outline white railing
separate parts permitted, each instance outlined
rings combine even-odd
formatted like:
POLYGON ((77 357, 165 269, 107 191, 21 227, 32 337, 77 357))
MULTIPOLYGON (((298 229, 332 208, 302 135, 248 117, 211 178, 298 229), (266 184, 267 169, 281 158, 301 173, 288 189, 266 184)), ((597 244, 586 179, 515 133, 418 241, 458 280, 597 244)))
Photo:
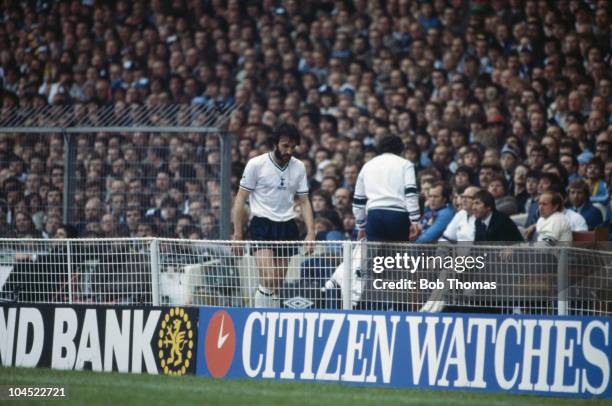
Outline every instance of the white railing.
POLYGON ((544 314, 612 314, 612 252, 567 246, 555 247, 524 245, 442 245, 388 244, 343 241, 291 242, 247 242, 162 239, 94 239, 50 240, 0 239, 0 300, 5 301, 48 303, 91 303, 251 307, 257 305, 255 298, 261 275, 268 275, 265 284, 277 287, 267 291, 273 294, 272 306, 300 308, 329 308, 412 311, 466 311, 544 314), (277 263, 287 263, 286 274, 275 272, 266 253, 272 253, 277 263))

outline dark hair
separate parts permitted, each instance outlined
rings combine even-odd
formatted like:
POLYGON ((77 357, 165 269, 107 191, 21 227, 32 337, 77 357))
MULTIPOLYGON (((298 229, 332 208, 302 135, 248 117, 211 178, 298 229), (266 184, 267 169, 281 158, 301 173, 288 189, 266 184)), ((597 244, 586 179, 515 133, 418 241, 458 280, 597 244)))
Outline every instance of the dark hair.
POLYGON ((180 220, 185 219, 189 221, 190 223, 193 222, 193 217, 189 214, 182 214, 184 213, 177 215, 176 222, 178 222, 180 220))
POLYGON ((332 127, 332 132, 336 135, 337 135, 338 127, 338 122, 336 117, 330 114, 322 114, 320 118, 320 122, 324 121, 330 123, 332 127))
POLYGON ((596 142, 596 146, 598 146, 602 145, 607 148, 608 152, 609 155, 611 150, 612 152, 612 143, 609 143, 611 142, 605 140, 601 140, 601 141, 596 142))
POLYGON ((587 166, 591 166, 592 165, 596 166, 599 170, 600 174, 603 174, 604 169, 604 165, 603 161, 599 158, 598 157, 594 157, 588 162, 587 166))
POLYGON ((430 186, 430 190, 434 188, 441 187, 442 189, 442 194, 448 204, 449 200, 450 201, 452 190, 447 182, 440 180, 438 180, 433 182, 430 186))
POLYGON ((487 191, 483 190, 481 190, 474 194, 474 199, 477 200, 481 201, 484 205, 484 206, 492 209, 493 210, 497 209, 496 208, 495 204, 495 200, 492 194, 487 191))
POLYGON ((541 175, 540 171, 536 170, 529 170, 526 175, 526 179, 529 178, 534 178, 539 180, 541 176, 541 175))
MULTIPOLYGON (((553 161, 549 161, 544 164, 543 167, 546 166, 551 166, 557 170, 559 172, 560 180, 564 188, 567 186, 568 178, 569 175, 565 167, 558 162, 553 161)), ((546 173, 553 173, 548 171, 543 171, 546 173)))
POLYGON ((332 200, 330 196, 324 191, 320 189, 316 189, 311 195, 311 200, 316 196, 322 197, 325 200, 326 204, 326 209, 329 209, 333 207, 332 200))
POLYGON ((167 196, 162 200, 160 207, 163 208, 169 207, 172 208, 176 208, 177 204, 176 203, 171 197, 167 196))
POLYGON ((455 176, 458 173, 465 173, 469 176, 470 180, 472 180, 474 175, 474 171, 470 167, 463 165, 457 168, 455 172, 455 176))
POLYGON ((381 154, 384 153, 391 153, 399 155, 403 152, 404 148, 404 144, 402 140, 399 136, 395 135, 386 135, 381 139, 379 143, 378 148, 381 154))
POLYGON ((292 124, 287 123, 283 123, 277 127, 273 133, 271 139, 273 145, 277 145, 279 142, 281 137, 286 137, 295 142, 296 145, 299 145, 301 140, 300 134, 297 128, 292 124))
POLYGON ((202 232, 199 227, 190 224, 185 226, 182 230, 183 236, 189 238, 189 236, 193 234, 197 234, 198 238, 196 239, 202 239, 203 235, 202 232))
POLYGON ((506 178, 502 175, 499 175, 497 174, 493 176, 489 184, 496 181, 501 183, 502 186, 504 190, 504 194, 507 194, 508 192, 508 186, 506 178))
POLYGON ((579 165, 577 164, 579 164, 576 156, 571 154, 563 153, 561 155, 560 153, 559 159, 561 159, 563 157, 570 157, 570 158, 572 161, 572 165, 576 167, 579 165))
POLYGON ((501 173, 502 170, 500 166, 494 163, 486 162, 481 165, 478 171, 478 173, 480 173, 482 169, 490 169, 495 172, 494 173, 498 174, 501 173))
POLYGON ((540 174, 540 180, 543 179, 548 179, 551 184, 549 188, 549 190, 556 192, 560 192, 563 188, 561 179, 555 174, 553 173, 545 172, 540 174))
POLYGON ((548 159, 549 154, 547 148, 540 144, 536 145, 532 148, 530 153, 534 151, 539 152, 543 154, 545 159, 548 159))
POLYGON ((70 239, 77 238, 79 233, 78 233, 77 229, 73 225, 67 224, 62 224, 57 228, 60 229, 64 229, 66 233, 66 238, 70 239))
POLYGON ((577 179, 570 183, 568 190, 582 190, 587 198, 590 194, 589 187, 587 183, 583 180, 581 179, 577 179))
POLYGON ((417 144, 413 142, 408 142, 406 143, 405 144, 405 150, 415 152, 415 153, 420 154, 420 150, 417 144))

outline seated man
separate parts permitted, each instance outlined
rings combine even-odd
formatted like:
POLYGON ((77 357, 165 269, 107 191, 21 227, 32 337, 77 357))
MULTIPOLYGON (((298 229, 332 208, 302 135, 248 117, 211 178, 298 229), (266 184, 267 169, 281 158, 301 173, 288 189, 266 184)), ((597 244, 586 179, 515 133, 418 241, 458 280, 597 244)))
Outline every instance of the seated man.
POLYGON ((515 223, 505 214, 497 210, 495 206, 495 198, 488 192, 483 190, 475 193, 472 209, 476 218, 475 227, 475 237, 474 241, 479 242, 520 242, 524 241, 522 236, 515 223))
POLYGON ((436 241, 441 237, 454 215, 454 208, 449 204, 450 196, 450 189, 447 183, 442 181, 438 181, 433 183, 428 192, 428 207, 425 211, 418 224, 419 228, 418 234, 412 235, 410 239, 414 241, 415 237, 417 243, 430 243, 436 241))
POLYGON ((472 207, 473 200, 475 195, 481 189, 472 185, 466 188, 461 196, 462 209, 457 212, 445 230, 442 236, 439 240, 442 241, 458 242, 463 241, 474 241, 475 235, 475 219, 472 207))
POLYGON ((569 208, 583 216, 587 222, 589 230, 592 230, 603 223, 601 211, 596 208, 589 200, 589 187, 585 181, 579 179, 572 182, 569 187, 569 200, 570 204, 569 208))
POLYGON ((564 242, 568 241, 572 241, 572 232, 570 222, 563 213, 563 200, 560 194, 552 191, 545 191, 540 195, 539 204, 540 217, 536 225, 537 241, 543 241, 550 245, 554 245, 560 241, 564 242))

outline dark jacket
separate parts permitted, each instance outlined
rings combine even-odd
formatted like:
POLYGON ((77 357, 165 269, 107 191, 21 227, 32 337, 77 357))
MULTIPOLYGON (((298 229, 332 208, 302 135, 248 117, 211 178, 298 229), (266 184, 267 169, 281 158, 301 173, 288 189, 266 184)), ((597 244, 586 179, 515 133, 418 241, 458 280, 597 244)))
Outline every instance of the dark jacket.
POLYGON ((475 227, 476 228, 475 237, 475 242, 502 242, 506 241, 519 242, 525 241, 522 236, 515 223, 505 214, 494 209, 488 228, 484 226, 483 220, 477 219, 475 227))
POLYGON ((580 208, 572 206, 570 208, 580 214, 584 217, 588 225, 589 230, 592 230, 603 223, 603 219, 600 210, 595 207, 590 201, 586 201, 580 208))

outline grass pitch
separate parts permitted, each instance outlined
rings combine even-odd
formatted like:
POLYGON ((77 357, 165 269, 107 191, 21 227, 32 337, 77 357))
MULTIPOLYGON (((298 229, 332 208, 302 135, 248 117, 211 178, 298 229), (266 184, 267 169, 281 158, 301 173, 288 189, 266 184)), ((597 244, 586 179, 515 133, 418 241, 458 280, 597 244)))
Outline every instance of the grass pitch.
POLYGON ((31 404, 118 405, 163 405, 168 406, 191 405, 318 405, 348 406, 363 405, 460 405, 556 405, 574 405, 579 402, 591 405, 610 405, 611 401, 599 400, 580 401, 575 399, 551 398, 523 395, 470 393, 466 392, 359 387, 337 384, 286 382, 263 380, 222 380, 199 377, 173 377, 129 374, 62 371, 44 369, 0 368, 0 386, 64 386, 69 398, 53 400, 26 400, 10 401, 0 400, 0 404, 11 404, 24 405, 31 404))

